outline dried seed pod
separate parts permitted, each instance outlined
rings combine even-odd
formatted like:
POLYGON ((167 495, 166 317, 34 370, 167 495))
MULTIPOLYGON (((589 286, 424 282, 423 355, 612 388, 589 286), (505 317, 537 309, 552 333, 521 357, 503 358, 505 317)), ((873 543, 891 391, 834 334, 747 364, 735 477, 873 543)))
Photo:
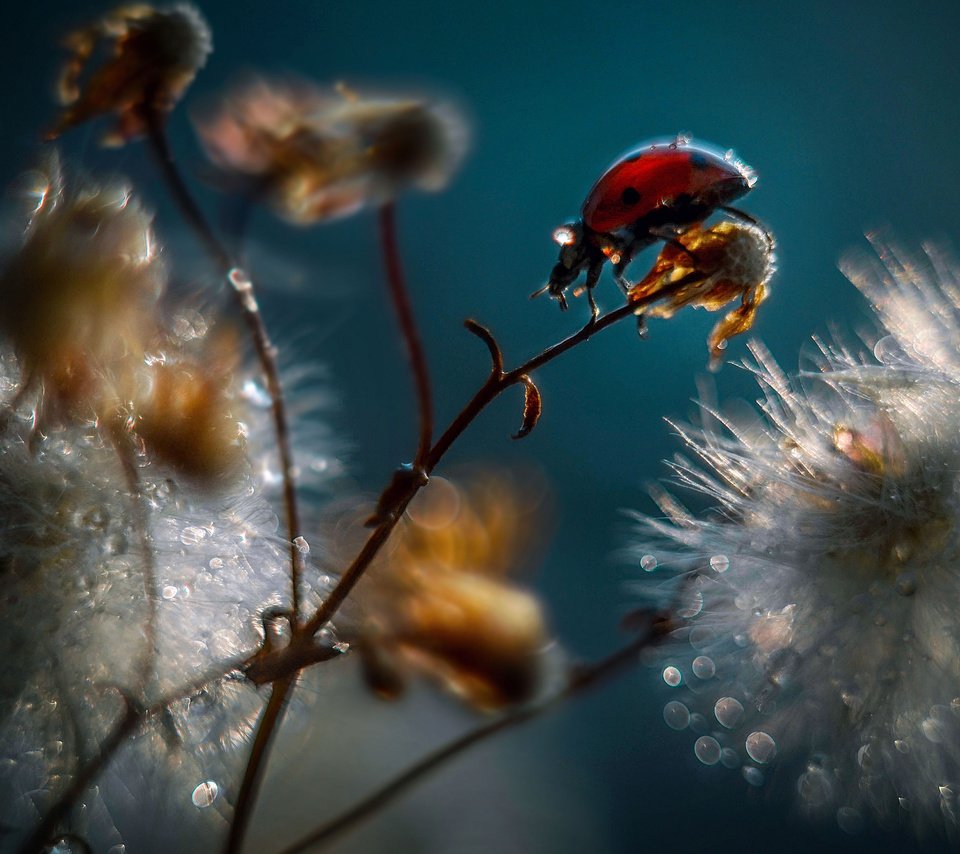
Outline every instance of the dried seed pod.
POLYGON ((775 270, 774 243, 768 232, 758 226, 741 222, 722 221, 708 228, 696 224, 676 238, 676 242, 665 245, 651 271, 631 289, 629 299, 635 301, 651 297, 668 286, 677 288, 669 297, 643 311, 643 316, 669 317, 682 307, 690 305, 716 311, 739 297, 742 304, 728 314, 714 327, 708 339, 712 369, 716 369, 729 338, 749 330, 754 322, 758 305, 767 297, 767 285, 775 270))
POLYGON ((391 199, 410 185, 426 190, 441 190, 463 157, 467 135, 463 119, 450 104, 413 98, 367 97, 344 91, 326 92, 309 83, 253 80, 231 92, 213 112, 196 120, 198 132, 209 157, 225 173, 241 179, 265 197, 278 214, 294 224, 306 224, 349 215, 364 207, 391 199))
POLYGON ((393 547, 361 589, 360 601, 365 615, 358 644, 372 689, 382 696, 396 696, 406 672, 413 670, 430 675, 475 708, 492 709, 529 699, 540 686, 548 635, 539 600, 505 579, 507 574, 524 561, 540 528, 536 521, 542 517, 539 496, 502 476, 486 476, 463 489, 437 476, 419 495, 396 530, 393 547))
POLYGON ((48 416, 57 419, 102 416, 133 399, 136 375, 156 330, 155 306, 166 279, 152 230, 152 218, 124 186, 67 185, 55 156, 45 165, 36 194, 37 203, 20 249, 12 256, 0 274, 0 329, 11 341, 21 363, 24 386, 38 386, 42 393, 41 423, 48 416))
POLYGON ((145 133, 148 113, 159 115, 172 110, 205 62, 212 49, 210 30, 202 16, 193 6, 179 5, 166 9, 156 9, 144 3, 118 8, 97 22, 71 33, 64 42, 70 54, 62 72, 59 87, 60 102, 67 108, 47 137, 54 138, 73 127, 92 118, 109 113, 117 114, 116 125, 104 135, 104 145, 120 145, 145 133), (108 57, 98 68, 87 70, 91 58, 99 49, 105 51, 108 57))

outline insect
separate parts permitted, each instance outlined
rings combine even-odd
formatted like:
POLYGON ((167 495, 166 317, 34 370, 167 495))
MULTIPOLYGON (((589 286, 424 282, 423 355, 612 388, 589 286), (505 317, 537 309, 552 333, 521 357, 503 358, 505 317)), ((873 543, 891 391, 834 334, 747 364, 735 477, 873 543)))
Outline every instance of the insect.
POLYGON ((756 220, 727 205, 749 191, 757 181, 752 169, 729 153, 681 136, 672 140, 649 142, 622 157, 604 172, 589 192, 582 206, 580 221, 561 226, 554 231, 553 239, 560 247, 559 259, 551 273, 549 283, 531 296, 547 292, 558 301, 562 310, 567 308, 565 292, 586 269, 585 287, 594 319, 600 314, 592 293, 604 265, 608 260, 613 264, 615 279, 626 295, 631 287, 624 277, 624 272, 638 251, 660 239, 684 249, 676 239, 687 227, 700 222, 719 209, 750 222, 756 220))

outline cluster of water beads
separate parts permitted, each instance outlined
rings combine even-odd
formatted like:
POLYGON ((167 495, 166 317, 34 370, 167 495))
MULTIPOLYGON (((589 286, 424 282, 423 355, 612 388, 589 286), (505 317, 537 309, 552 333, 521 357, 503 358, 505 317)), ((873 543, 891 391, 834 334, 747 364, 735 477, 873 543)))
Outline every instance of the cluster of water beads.
MULTIPOLYGON (((735 747, 733 741, 734 731, 742 720, 745 712, 743 704, 734 696, 722 696, 715 701, 713 708, 715 723, 706 716, 697 712, 691 712, 687 705, 678 700, 671 700, 664 706, 663 717, 667 726, 676 731, 690 730, 698 736, 693 747, 696 758, 706 766, 720 765, 731 770, 739 769, 748 785, 758 787, 763 785, 765 776, 760 766, 773 762, 777 752, 776 742, 770 734, 762 730, 750 731, 735 747), (746 756, 749 764, 745 764, 740 748, 746 756)), ((689 671, 694 681, 685 683, 696 693, 706 687, 717 675, 717 667, 713 657, 699 653, 691 661, 689 671)), ((684 672, 675 664, 667 664, 660 675, 666 685, 676 688, 684 684, 684 672)), ((717 554, 710 557, 709 566, 714 573, 721 574, 729 570, 730 560, 726 555, 717 554)), ((686 618, 693 618, 699 613, 702 596, 698 591, 680 615, 686 618)), ((655 555, 645 553, 639 562, 644 572, 654 572, 660 565, 655 555)), ((691 633, 691 646, 699 646, 691 633)))

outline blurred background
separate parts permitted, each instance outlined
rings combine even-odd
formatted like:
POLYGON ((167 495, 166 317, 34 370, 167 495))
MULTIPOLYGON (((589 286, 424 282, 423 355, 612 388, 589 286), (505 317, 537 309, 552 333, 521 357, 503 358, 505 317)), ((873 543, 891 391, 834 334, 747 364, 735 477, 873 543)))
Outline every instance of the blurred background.
MULTIPOLYGON (((205 167, 188 115, 245 71, 295 74, 363 89, 413 90, 453 97, 472 117, 472 148, 461 172, 443 194, 408 196, 399 203, 400 241, 433 372, 439 424, 447 423, 487 373, 487 353, 460 325, 470 315, 492 328, 512 365, 577 329, 588 311, 582 299, 563 315, 551 301, 526 299, 543 282, 556 258, 551 229, 575 216, 592 181, 622 152, 649 138, 685 132, 735 152, 758 171, 760 182, 741 206, 768 224, 778 239, 779 270, 755 331, 789 370, 813 333, 870 328, 866 305, 836 267, 845 252, 865 245, 864 230, 881 227, 910 252, 928 239, 956 246, 960 70, 955 54, 960 6, 945 1, 917 4, 631 3, 524 2, 512 4, 294 0, 204 0, 198 4, 213 29, 215 52, 170 123, 176 155, 201 188, 205 167)), ((670 851, 765 849, 915 850, 913 840, 866 831, 851 838, 832 825, 812 826, 792 817, 790 805, 746 784, 738 772, 698 763, 690 734, 669 731, 661 716, 669 694, 656 669, 640 667, 601 691, 469 753, 340 844, 336 851, 473 852, 617 852, 669 846, 670 851)), ((610 329, 537 374, 545 411, 538 429, 522 443, 508 439, 520 424, 521 394, 507 395, 484 414, 448 456, 448 465, 484 463, 541 469, 553 487, 555 536, 529 580, 545 599, 555 633, 571 654, 595 658, 622 642, 617 622, 641 601, 631 586, 641 569, 619 555, 634 538, 624 508, 655 512, 645 488, 679 446, 662 418, 688 418, 706 365, 705 338, 717 316, 687 310, 670 322, 653 320, 644 342, 629 323, 610 329)), ((299 231, 258 210, 251 225, 249 255, 271 329, 287 364, 320 363, 329 373, 327 389, 339 400, 328 421, 345 448, 345 466, 355 487, 373 495, 416 444, 412 389, 385 294, 372 214, 299 231)), ((471 714, 425 690, 392 707, 363 696, 348 660, 309 682, 316 704, 281 740, 253 830, 254 851, 308 828, 422 752, 471 724, 471 714)), ((6 185, 33 162, 40 131, 52 124, 59 37, 112 7, 98 2, 54 0, 9 8, 2 63, 0 173, 6 185)), ((158 226, 181 277, 205 275, 198 248, 178 222, 140 144, 105 153, 96 146, 100 128, 86 126, 68 135, 63 148, 85 170, 128 175, 158 214, 158 226)), ((728 364, 713 381, 720 399, 756 396, 745 373, 728 364)), ((602 307, 614 307, 618 291, 606 277, 596 292, 602 307)), ((727 351, 734 362, 745 355, 744 340, 735 338, 727 351)), ((201 201, 213 213, 220 198, 207 186, 201 201)), ((650 250, 632 268, 638 276, 654 260, 650 250)))

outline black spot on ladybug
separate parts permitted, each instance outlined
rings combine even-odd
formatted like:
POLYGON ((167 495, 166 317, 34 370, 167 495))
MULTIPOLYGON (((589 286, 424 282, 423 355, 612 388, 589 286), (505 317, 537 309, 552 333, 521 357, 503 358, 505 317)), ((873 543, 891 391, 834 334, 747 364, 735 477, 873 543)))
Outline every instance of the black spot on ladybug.
POLYGON ((641 198, 641 194, 635 187, 628 187, 621 192, 621 202, 626 205, 631 206, 637 204, 641 198))
POLYGON ((706 169, 710 164, 709 159, 702 153, 694 150, 689 153, 689 161, 691 166, 695 169, 706 169))

